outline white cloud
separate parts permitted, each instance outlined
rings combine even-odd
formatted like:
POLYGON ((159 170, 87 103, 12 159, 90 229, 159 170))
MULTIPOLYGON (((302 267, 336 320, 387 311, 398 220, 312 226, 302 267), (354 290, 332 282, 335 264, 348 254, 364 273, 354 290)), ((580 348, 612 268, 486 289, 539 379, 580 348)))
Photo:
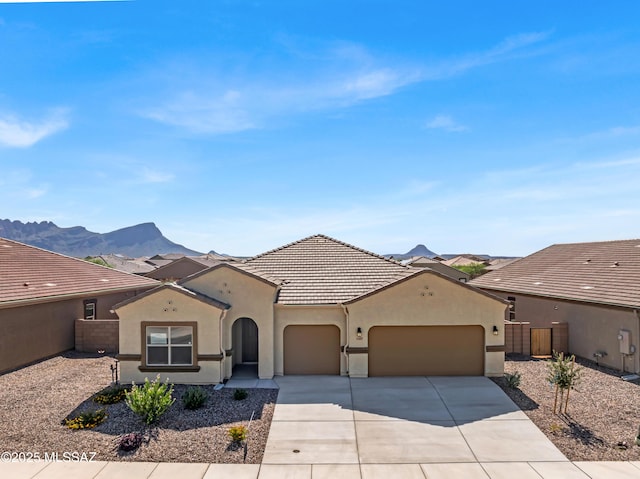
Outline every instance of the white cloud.
MULTIPOLYGON (((240 78, 212 65, 190 64, 186 61, 173 61, 170 68, 158 67, 144 83, 161 82, 153 91, 163 91, 162 98, 156 105, 139 108, 137 114, 161 123, 180 127, 197 134, 221 134, 245 131, 270 125, 275 118, 293 114, 345 108, 361 102, 394 94, 402 88, 419 82, 439 80, 463 73, 472 68, 509 59, 518 52, 547 38, 549 32, 521 34, 507 38, 489 50, 429 65, 414 64, 377 58, 360 45, 346 44, 320 51, 302 51, 287 38, 285 50, 293 56, 295 61, 290 71, 281 71, 275 66, 265 72, 254 72, 250 78, 240 78), (166 72, 179 71, 181 76, 172 76, 166 72)), ((449 116, 438 116, 432 122, 434 128, 442 128, 449 131, 463 131, 467 127, 455 123, 449 116)))
POLYGON ((425 127, 428 129, 442 129, 449 132, 459 132, 468 130, 469 128, 456 122, 451 116, 445 115, 438 115, 428 122, 426 123, 425 127))
POLYGON ((140 175, 140 181, 143 183, 164 183, 172 181, 175 177, 173 174, 150 169, 144 167, 140 175))
POLYGON ((30 147, 45 138, 67 128, 69 124, 64 110, 59 110, 49 115, 50 116, 44 120, 36 122, 22 120, 12 115, 4 114, 0 114, 0 144, 8 147, 25 148, 30 147))

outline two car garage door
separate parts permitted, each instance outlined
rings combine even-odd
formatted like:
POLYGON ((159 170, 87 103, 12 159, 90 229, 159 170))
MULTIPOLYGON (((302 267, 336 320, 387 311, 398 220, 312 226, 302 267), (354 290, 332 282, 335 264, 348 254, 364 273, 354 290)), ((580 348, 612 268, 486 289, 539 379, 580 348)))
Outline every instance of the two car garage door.
MULTIPOLYGON (((368 350, 369 360, 369 376, 407 376, 484 375, 484 329, 480 326, 378 326, 370 329, 368 350)), ((340 332, 337 326, 329 325, 290 325, 284 329, 284 374, 340 374, 340 332)))

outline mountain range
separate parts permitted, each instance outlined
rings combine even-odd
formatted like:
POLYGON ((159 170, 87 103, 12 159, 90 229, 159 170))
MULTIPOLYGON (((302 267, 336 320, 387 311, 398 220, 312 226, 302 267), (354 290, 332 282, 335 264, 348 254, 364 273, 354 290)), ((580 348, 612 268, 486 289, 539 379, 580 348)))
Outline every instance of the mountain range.
POLYGON ((132 257, 151 256, 164 253, 175 253, 195 256, 203 254, 171 241, 164 236, 154 223, 144 223, 103 234, 92 232, 81 226, 61 228, 49 221, 23 223, 20 221, 0 220, 0 236, 9 239, 70 256, 77 257, 95 256, 113 253, 132 257))

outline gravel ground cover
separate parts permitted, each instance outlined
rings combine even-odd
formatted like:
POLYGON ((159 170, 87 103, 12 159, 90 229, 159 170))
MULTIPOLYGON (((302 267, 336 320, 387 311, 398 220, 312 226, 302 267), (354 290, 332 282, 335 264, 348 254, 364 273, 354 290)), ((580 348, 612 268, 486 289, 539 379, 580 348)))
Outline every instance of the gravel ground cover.
POLYGON ((123 402, 106 406, 93 402, 92 396, 111 383, 110 365, 115 361, 109 356, 93 357, 72 352, 0 376, 0 452, 45 453, 57 452, 62 459, 64 452, 96 452, 95 460, 237 463, 245 461, 244 448, 233 444, 227 433, 231 426, 248 425, 251 414, 255 413, 248 435, 246 463, 261 463, 277 396, 277 389, 251 389, 247 399, 239 401, 233 399, 234 389, 213 390, 213 386, 202 386, 210 396, 204 407, 194 411, 185 410, 180 397, 187 386, 175 385, 173 397, 177 399, 153 429, 145 431, 145 441, 135 453, 119 453, 115 446, 121 434, 145 430, 143 423, 123 402), (99 409, 106 407, 108 417, 105 422, 93 429, 85 430, 71 430, 60 423, 64 418, 82 411, 99 409))
MULTIPOLYGON (((567 457, 573 461, 611 461, 640 460, 640 447, 635 444, 635 437, 639 434, 640 420, 640 384, 621 380, 619 371, 598 366, 593 362, 577 358, 576 365, 582 368, 580 382, 570 393, 567 415, 553 414, 555 390, 546 379, 548 372, 546 361, 527 358, 513 358, 505 362, 505 373, 519 372, 522 376, 521 383, 518 389, 509 389, 503 377, 493 379, 567 457)), ((526 444, 514 444, 513 447, 526 447, 526 444)))

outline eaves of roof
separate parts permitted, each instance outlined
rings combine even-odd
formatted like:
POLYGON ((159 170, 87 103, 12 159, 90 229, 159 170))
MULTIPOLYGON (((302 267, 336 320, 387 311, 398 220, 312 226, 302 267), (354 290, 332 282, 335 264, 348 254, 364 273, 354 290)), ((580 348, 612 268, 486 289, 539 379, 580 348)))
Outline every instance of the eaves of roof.
POLYGON ((113 306, 113 309, 116 310, 122 307, 135 302, 164 290, 169 289, 172 291, 182 294, 192 299, 195 299, 221 310, 230 309, 231 306, 225 303, 210 297, 201 293, 196 292, 175 284, 176 283, 164 283, 164 284, 134 297, 121 302, 113 306))
POLYGON ((428 274, 438 276, 438 277, 451 283, 487 297, 506 305, 510 302, 505 299, 463 282, 455 280, 435 270, 428 268, 419 269, 404 277, 397 279, 359 296, 342 303, 348 305, 356 302, 379 293, 385 290, 423 274, 428 274))

